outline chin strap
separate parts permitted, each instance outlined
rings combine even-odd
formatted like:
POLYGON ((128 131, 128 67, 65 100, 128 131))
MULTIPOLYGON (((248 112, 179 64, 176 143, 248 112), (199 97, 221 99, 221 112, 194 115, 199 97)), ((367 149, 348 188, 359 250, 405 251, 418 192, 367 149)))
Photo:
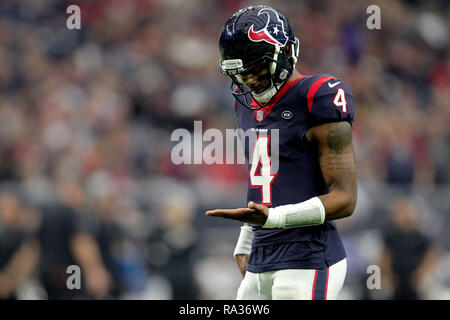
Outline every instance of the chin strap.
POLYGON ((270 101, 277 93, 279 89, 274 85, 272 79, 271 81, 271 86, 267 89, 261 93, 259 94, 252 93, 253 97, 259 102, 264 104, 270 101))
POLYGON ((269 69, 271 79, 271 83, 270 87, 261 93, 259 94, 252 93, 253 97, 259 102, 264 104, 268 102, 276 95, 279 90, 279 86, 278 88, 274 83, 273 79, 272 79, 277 67, 277 61, 280 50, 280 48, 276 46, 275 49, 272 62, 270 62, 270 71, 269 69))

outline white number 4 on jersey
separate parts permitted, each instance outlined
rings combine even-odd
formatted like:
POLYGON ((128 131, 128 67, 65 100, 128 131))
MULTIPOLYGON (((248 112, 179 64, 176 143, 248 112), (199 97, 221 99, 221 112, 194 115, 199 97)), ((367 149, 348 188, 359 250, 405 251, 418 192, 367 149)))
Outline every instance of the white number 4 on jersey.
POLYGON ((250 184, 252 188, 257 187, 261 188, 261 203, 264 205, 272 205, 272 184, 278 174, 272 174, 271 161, 269 154, 269 136, 258 136, 254 146, 252 155, 251 160, 251 166, 249 174, 250 176, 250 184), (258 168, 261 163, 260 173, 256 173, 258 168))
POLYGON ((346 113, 347 112, 347 108, 346 107, 347 103, 345 97, 345 93, 343 89, 341 88, 339 88, 333 102, 336 107, 342 107, 342 112, 346 113))

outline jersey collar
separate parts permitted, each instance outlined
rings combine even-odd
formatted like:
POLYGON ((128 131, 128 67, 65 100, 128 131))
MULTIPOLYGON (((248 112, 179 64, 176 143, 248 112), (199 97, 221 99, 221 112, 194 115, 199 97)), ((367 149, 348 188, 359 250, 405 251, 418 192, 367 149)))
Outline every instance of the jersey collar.
MULTIPOLYGON (((272 109, 275 105, 284 95, 290 88, 300 80, 306 76, 302 76, 297 79, 283 86, 281 89, 275 96, 269 104, 258 110, 254 110, 254 116, 257 122, 261 123, 272 110, 272 109), (258 114, 261 114, 262 111, 262 119, 260 115, 260 120, 258 120, 258 114)), ((258 104, 254 101, 253 96, 252 98, 252 108, 257 108, 258 104)))

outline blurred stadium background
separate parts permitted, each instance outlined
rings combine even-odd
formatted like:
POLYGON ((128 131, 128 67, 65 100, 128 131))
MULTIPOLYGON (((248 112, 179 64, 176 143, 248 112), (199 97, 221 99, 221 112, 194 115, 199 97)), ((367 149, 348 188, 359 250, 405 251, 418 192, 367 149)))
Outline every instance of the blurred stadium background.
POLYGON ((221 26, 235 10, 255 3, 272 5, 286 14, 301 43, 299 69, 302 74, 330 73, 344 80, 353 91, 356 107, 354 136, 359 178, 359 197, 356 211, 352 217, 337 222, 348 254, 348 274, 340 299, 393 299, 402 274, 420 299, 450 299, 450 150, 449 138, 450 111, 449 4, 447 0, 351 1, 132 0, 31 1, 2 0, 0 7, 0 299, 234 299, 241 277, 232 256, 240 223, 204 217, 205 209, 245 207, 246 165, 174 165, 171 161, 171 133, 178 128, 193 130, 193 120, 203 120, 203 128, 232 129, 236 127, 228 79, 219 73, 217 41, 221 26), (66 267, 72 264, 80 265, 83 278, 82 290, 68 290, 66 267), (66 8, 73 3, 81 7, 81 30, 68 30, 66 8), (366 9, 371 3, 381 7, 381 30, 368 30, 366 9), (381 289, 368 290, 369 265, 381 266, 381 289))

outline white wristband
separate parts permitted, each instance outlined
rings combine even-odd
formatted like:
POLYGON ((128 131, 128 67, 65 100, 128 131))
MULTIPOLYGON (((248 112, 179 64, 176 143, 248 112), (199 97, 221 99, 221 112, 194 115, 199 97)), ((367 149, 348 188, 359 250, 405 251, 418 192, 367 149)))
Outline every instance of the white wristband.
POLYGON ((323 224, 325 220, 325 209, 321 200, 317 196, 305 201, 297 204, 285 205, 273 208, 269 208, 269 214, 265 224, 262 226, 265 228, 288 228, 312 226, 323 224))
POLYGON ((246 225, 241 227, 241 229, 237 244, 234 251, 234 257, 239 254, 244 254, 249 255, 251 251, 253 236, 253 230, 251 226, 246 226, 246 225))

